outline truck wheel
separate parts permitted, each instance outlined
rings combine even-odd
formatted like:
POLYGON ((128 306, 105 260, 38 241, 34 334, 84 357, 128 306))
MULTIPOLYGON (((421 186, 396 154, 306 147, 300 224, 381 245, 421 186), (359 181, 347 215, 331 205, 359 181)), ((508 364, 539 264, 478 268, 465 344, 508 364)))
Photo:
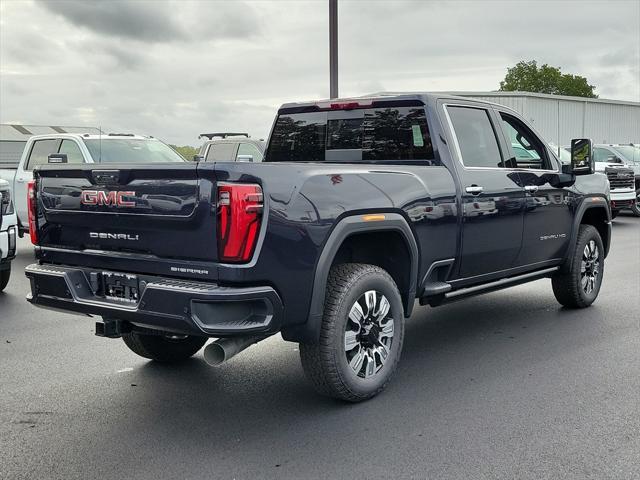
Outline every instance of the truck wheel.
POLYGON ((162 362, 177 362, 189 358, 199 351, 209 338, 205 337, 180 335, 148 335, 132 332, 122 335, 122 339, 130 350, 142 357, 162 362))
POLYGON ((614 219, 619 215, 620 211, 620 210, 615 209, 617 210, 612 209, 611 212, 611 218, 614 219))
POLYGON ((1 271, 0 272, 0 292, 2 292, 6 287, 8 285, 11 274, 11 268, 1 271))
POLYGON ((604 272, 604 249, 602 240, 596 228, 590 225, 580 225, 579 231, 572 258, 572 265, 570 269, 563 267, 552 279, 552 285, 554 294, 559 303, 566 307, 573 308, 582 308, 587 307, 593 303, 597 297, 600 289, 604 272))
POLYGON ((306 375, 319 393, 335 398, 352 402, 357 402, 371 398, 383 390, 394 373, 400 358, 404 333, 404 311, 401 298, 396 284, 387 272, 377 266, 351 263, 337 265, 332 268, 329 275, 319 342, 315 344, 300 344, 301 362, 306 375))
POLYGON ((630 208, 635 217, 640 217, 640 189, 639 189, 637 190, 636 191, 636 201, 632 204, 630 208))

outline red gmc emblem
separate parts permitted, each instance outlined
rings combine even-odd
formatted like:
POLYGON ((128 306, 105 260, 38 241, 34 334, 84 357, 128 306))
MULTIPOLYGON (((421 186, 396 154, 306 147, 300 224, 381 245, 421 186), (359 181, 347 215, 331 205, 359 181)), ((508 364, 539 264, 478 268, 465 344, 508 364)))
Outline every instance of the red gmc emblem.
POLYGON ((129 201, 125 199, 128 197, 130 198, 136 195, 134 191, 113 191, 91 190, 84 190, 81 195, 81 204, 86 205, 99 206, 136 207, 135 201, 129 201))

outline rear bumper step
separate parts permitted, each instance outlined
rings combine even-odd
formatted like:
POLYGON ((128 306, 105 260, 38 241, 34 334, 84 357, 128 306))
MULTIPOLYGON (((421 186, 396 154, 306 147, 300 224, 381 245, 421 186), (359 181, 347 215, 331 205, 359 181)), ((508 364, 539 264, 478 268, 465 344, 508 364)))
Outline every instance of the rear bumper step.
POLYGON ((34 305, 55 310, 101 316, 105 318, 122 320, 139 327, 183 334, 221 337, 259 333, 267 335, 279 331, 283 308, 280 298, 273 288, 266 286, 241 288, 225 287, 210 283, 192 282, 161 277, 138 275, 140 285, 138 301, 112 299, 101 295, 96 286, 96 275, 102 276, 122 272, 109 272, 73 267, 33 264, 26 267, 25 272, 31 283, 31 292, 26 299, 34 305))

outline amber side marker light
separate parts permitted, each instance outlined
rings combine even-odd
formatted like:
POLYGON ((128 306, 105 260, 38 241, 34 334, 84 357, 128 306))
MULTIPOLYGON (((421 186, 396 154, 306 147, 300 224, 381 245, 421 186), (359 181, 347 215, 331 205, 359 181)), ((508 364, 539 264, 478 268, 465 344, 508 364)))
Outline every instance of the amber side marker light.
POLYGON ((386 218, 384 214, 370 214, 368 215, 363 215, 362 218, 363 220, 368 222, 373 221, 382 221, 386 218))

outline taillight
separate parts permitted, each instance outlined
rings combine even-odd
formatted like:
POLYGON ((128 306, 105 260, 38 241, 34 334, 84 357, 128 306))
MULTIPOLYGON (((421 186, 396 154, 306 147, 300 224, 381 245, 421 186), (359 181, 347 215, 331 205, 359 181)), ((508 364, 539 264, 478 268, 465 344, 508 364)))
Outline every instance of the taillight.
POLYGON ((28 182, 27 198, 28 206, 28 219, 30 236, 32 244, 36 245, 38 244, 37 227, 37 200, 36 196, 35 179, 28 182))
POLYGON ((253 254, 257 240, 261 222, 263 206, 263 196, 261 187, 255 184, 221 183, 218 186, 218 249, 220 260, 228 262, 248 262, 253 254))

